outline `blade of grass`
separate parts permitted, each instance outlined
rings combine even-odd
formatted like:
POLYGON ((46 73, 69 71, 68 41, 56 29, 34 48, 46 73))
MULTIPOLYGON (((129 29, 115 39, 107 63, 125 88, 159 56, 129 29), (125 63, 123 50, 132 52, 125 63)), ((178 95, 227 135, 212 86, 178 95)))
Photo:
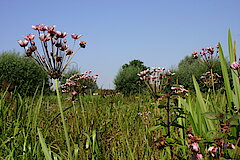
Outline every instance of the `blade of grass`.
POLYGON ((58 85, 58 79, 55 79, 55 83, 57 95, 58 103, 61 115, 62 122, 63 124, 65 137, 68 150, 68 155, 70 160, 73 160, 72 152, 70 144, 70 139, 68 133, 68 131, 64 117, 62 106, 60 96, 58 85))
MULTIPOLYGON (((205 125, 202 125, 202 130, 203 128, 202 134, 204 134, 208 131, 216 129, 215 128, 212 121, 206 120, 201 114, 209 111, 208 110, 206 103, 205 103, 201 92, 198 84, 196 80, 195 76, 193 76, 193 81, 196 93, 198 104, 199 102, 199 106, 196 106, 197 115, 199 118, 199 120, 202 119, 202 123, 205 125)), ((200 123, 197 125, 200 125, 201 121, 200 123)))
MULTIPOLYGON (((240 86, 239 79, 238 75, 239 77, 237 70, 235 70, 231 69, 231 71, 233 82, 235 97, 233 100, 236 100, 234 101, 237 108, 239 109, 240 107, 240 86)), ((229 50, 230 63, 231 65, 231 63, 236 61, 236 53, 237 55, 236 50, 237 50, 236 47, 236 41, 235 41, 233 46, 234 46, 232 50, 229 50)), ((231 33, 229 29, 229 41, 231 41, 231 33)), ((228 45, 232 46, 231 44, 228 45)))
POLYGON ((219 43, 218 42, 219 50, 219 54, 221 67, 224 80, 224 86, 226 91, 227 99, 228 107, 232 108, 233 99, 232 96, 232 91, 230 85, 229 77, 227 69, 227 62, 224 56, 224 55, 221 44, 219 43))
POLYGON ((52 160, 51 156, 46 144, 41 132, 39 129, 40 128, 37 128, 39 137, 39 140, 41 144, 42 148, 43 151, 46 159, 48 160, 52 160))

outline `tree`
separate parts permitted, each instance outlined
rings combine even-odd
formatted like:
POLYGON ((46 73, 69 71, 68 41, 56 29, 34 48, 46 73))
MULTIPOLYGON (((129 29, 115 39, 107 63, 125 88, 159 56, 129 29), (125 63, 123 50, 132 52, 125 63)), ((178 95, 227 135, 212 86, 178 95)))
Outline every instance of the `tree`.
POLYGON ((115 78, 114 81, 115 86, 116 90, 117 90, 126 95, 142 92, 145 90, 143 89, 147 87, 143 84, 139 84, 141 83, 140 78, 137 74, 144 70, 145 70, 149 67, 144 66, 142 61, 138 60, 133 60, 128 63, 130 64, 124 64, 121 68, 119 72, 115 78))

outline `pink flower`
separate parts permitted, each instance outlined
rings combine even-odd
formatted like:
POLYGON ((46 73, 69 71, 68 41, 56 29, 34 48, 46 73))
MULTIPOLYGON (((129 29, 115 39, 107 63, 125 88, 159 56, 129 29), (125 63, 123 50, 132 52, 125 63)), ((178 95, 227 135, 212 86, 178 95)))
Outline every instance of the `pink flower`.
POLYGON ((236 62, 232 62, 230 66, 232 69, 236 70, 240 68, 240 64, 236 62))
POLYGON ((47 29, 46 25, 45 27, 44 24, 40 24, 39 26, 39 30, 42 31, 46 31, 47 29))
POLYGON ((55 35, 55 31, 56 25, 52 26, 46 26, 46 29, 51 36, 54 36, 55 35))
POLYGON ((36 30, 43 31, 47 30, 47 28, 48 27, 44 26, 44 24, 40 24, 35 26, 33 25, 32 24, 32 29, 36 30))
POLYGON ((197 55, 198 54, 197 51, 195 51, 191 54, 193 55, 197 55))
POLYGON ((74 39, 78 39, 83 35, 72 34, 71 33, 71 37, 74 39))
POLYGON ((62 38, 66 37, 67 33, 67 32, 56 31, 55 34, 56 32, 56 37, 58 38, 62 38))
POLYGON ((26 36, 23 36, 24 39, 28 41, 34 40, 35 35, 34 34, 30 34, 26 36))
POLYGON ((213 147, 209 147, 208 152, 209 153, 210 153, 212 157, 215 157, 215 153, 217 152, 218 148, 215 146, 211 146, 213 147))
POLYGON ((201 154, 196 154, 196 159, 198 159, 202 160, 203 159, 203 155, 201 154))
POLYGON ((29 41, 25 40, 24 41, 20 40, 18 40, 19 45, 22 47, 26 47, 27 46, 29 41))
POLYGON ((189 145, 189 149, 191 149, 191 151, 196 152, 200 151, 199 150, 199 147, 197 143, 195 142, 189 145))
POLYGON ((194 60, 195 59, 198 59, 198 55, 196 54, 197 55, 193 55, 194 60))
POLYGON ((47 34, 41 33, 39 37, 40 40, 45 42, 50 40, 51 38, 50 34, 47 34))
POLYGON ((77 93, 78 92, 74 91, 71 93, 73 96, 77 95, 77 93))
POLYGON ((54 31, 56 27, 56 25, 52 25, 54 26, 46 26, 46 30, 49 32, 54 31))
POLYGON ((32 25, 32 29, 37 30, 39 30, 39 25, 35 25, 37 26, 32 25))

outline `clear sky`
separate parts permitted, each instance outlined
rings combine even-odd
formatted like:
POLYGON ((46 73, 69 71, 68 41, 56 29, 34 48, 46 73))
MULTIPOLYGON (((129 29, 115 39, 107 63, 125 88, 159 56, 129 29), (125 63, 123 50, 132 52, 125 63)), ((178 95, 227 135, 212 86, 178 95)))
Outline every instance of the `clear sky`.
POLYGON ((0 52, 13 49, 23 53, 23 49, 16 42, 29 33, 37 33, 31 29, 31 25, 41 24, 52 25, 57 25, 57 30, 80 34, 85 36, 81 39, 87 42, 87 47, 79 52, 73 59, 73 65, 77 64, 82 71, 91 70, 100 75, 98 82, 99 86, 105 88, 114 88, 113 80, 122 65, 132 60, 137 59, 143 61, 146 66, 156 66, 168 68, 175 66, 187 55, 191 55, 194 50, 200 51, 202 47, 214 46, 219 42, 221 42, 225 51, 227 51, 227 32, 230 27, 234 39, 240 44, 240 0, 138 0, 39 0, 0 0, 0 52))

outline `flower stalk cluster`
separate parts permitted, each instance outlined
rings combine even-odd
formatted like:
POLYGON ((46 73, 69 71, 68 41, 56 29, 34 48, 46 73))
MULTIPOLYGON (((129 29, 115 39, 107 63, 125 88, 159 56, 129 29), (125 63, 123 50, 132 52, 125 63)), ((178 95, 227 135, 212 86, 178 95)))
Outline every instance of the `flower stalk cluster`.
POLYGON ((144 81, 148 87, 152 95, 156 98, 160 97, 158 95, 159 93, 170 94, 171 90, 171 77, 176 73, 173 73, 169 70, 165 71, 167 70, 163 67, 164 68, 158 67, 153 67, 150 69, 148 69, 141 72, 137 75, 140 77, 140 80, 144 81))
POLYGON ((181 85, 179 85, 173 84, 172 77, 173 75, 174 77, 175 73, 173 73, 169 70, 167 70, 163 67, 164 68, 158 67, 151 67, 153 68, 142 71, 137 75, 140 76, 140 80, 144 81, 148 87, 150 91, 155 98, 160 98, 158 97, 164 94, 170 97, 174 95, 180 95, 184 96, 187 95, 188 91, 189 90, 183 89, 185 88, 181 85))
POLYGON ((193 58, 195 59, 199 59, 200 62, 204 64, 210 69, 212 69, 214 66, 214 60, 218 59, 219 57, 218 53, 219 53, 218 47, 219 49, 219 47, 220 46, 216 45, 216 50, 214 47, 202 48, 203 49, 199 52, 195 51, 192 53, 193 58))
POLYGON ((223 157, 223 150, 228 149, 236 149, 234 145, 233 144, 228 142, 224 142, 224 139, 220 138, 216 138, 215 137, 214 142, 215 145, 208 148, 208 152, 207 153, 210 157, 214 158, 218 158, 223 157))
MULTIPOLYGON (((224 157, 223 151, 227 149, 236 149, 236 148, 233 144, 229 142, 225 142, 224 139, 220 138, 215 138, 214 141, 214 145, 209 147, 208 148, 206 154, 207 155, 212 158, 217 159, 224 157)), ((200 152, 199 141, 203 140, 202 139, 202 138, 195 137, 191 129, 189 129, 186 131, 188 138, 188 147, 192 153, 192 159, 203 159, 203 155, 200 152)))
POLYGON ((96 85, 96 81, 98 77, 98 75, 92 76, 94 75, 91 75, 92 70, 89 70, 84 73, 80 74, 76 74, 72 75, 69 79, 66 79, 66 84, 65 82, 62 86, 61 84, 62 92, 63 93, 71 93, 72 99, 73 100, 75 100, 77 95, 82 94, 84 94, 87 89, 91 89, 96 85))
POLYGON ((27 56, 34 59, 50 76, 50 78, 57 79, 59 79, 66 68, 69 64, 74 55, 78 52, 80 48, 85 48, 86 44, 86 42, 81 41, 79 42, 79 46, 74 51, 74 47, 77 41, 83 35, 72 34, 71 36, 74 41, 73 47, 70 49, 68 48, 66 36, 67 36, 67 32, 63 32, 55 30, 57 26, 46 26, 42 24, 38 24, 40 25, 32 26, 32 29, 36 30, 39 33, 37 34, 40 41, 40 45, 42 49, 42 52, 40 52, 34 40, 35 38, 35 34, 27 34, 29 35, 22 37, 25 39, 23 40, 18 40, 19 45, 24 48, 24 50, 27 56))
POLYGON ((213 86, 219 86, 221 83, 221 76, 217 73, 212 73, 208 71, 208 72, 202 74, 202 76, 200 77, 202 81, 207 88, 213 88, 213 86))

